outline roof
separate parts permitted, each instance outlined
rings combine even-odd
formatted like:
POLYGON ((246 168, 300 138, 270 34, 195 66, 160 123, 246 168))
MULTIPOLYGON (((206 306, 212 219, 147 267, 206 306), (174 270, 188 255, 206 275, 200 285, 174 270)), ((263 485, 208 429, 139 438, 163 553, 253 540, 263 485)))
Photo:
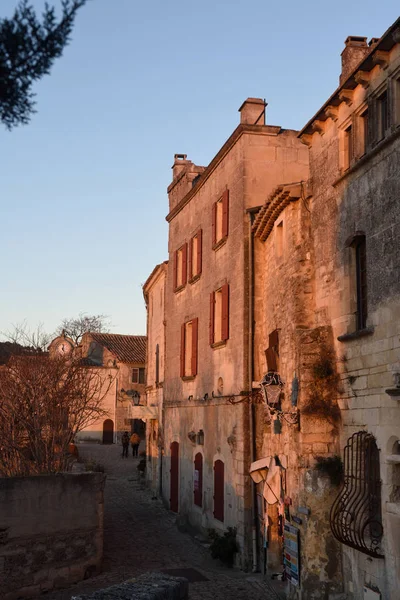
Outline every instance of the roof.
POLYGON ((95 341, 108 349, 119 361, 129 363, 145 363, 146 357, 147 336, 135 336, 118 334, 98 333, 90 332, 91 338, 95 341))
POLYGON ((327 117, 325 111, 330 105, 337 106, 341 103, 340 92, 345 89, 353 90, 358 84, 355 76, 358 71, 371 71, 375 66, 374 56, 378 51, 389 52, 398 40, 400 24, 400 18, 398 18, 381 37, 378 42, 372 45, 369 53, 364 58, 355 68, 345 81, 341 84, 324 104, 308 122, 299 133, 298 137, 311 132, 311 126, 315 120, 325 121, 327 117))
POLYGON ((287 205, 291 202, 299 199, 303 193, 303 186, 302 181, 298 183, 289 184, 278 186, 269 196, 266 202, 258 212, 252 227, 252 231, 256 237, 260 237, 261 241, 265 241, 269 235, 277 218, 287 205))

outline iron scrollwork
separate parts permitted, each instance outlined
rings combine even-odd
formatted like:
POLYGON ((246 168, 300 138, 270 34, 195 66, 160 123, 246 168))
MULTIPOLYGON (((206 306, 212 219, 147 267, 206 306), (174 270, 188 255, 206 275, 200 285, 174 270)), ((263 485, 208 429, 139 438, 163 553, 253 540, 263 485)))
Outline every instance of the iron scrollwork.
POLYGON ((383 532, 381 513, 381 486, 379 462, 379 453, 374 436, 364 431, 360 431, 350 437, 344 449, 344 480, 342 488, 331 509, 330 516, 330 522, 332 533, 340 542, 375 558, 383 558, 381 543, 383 532))

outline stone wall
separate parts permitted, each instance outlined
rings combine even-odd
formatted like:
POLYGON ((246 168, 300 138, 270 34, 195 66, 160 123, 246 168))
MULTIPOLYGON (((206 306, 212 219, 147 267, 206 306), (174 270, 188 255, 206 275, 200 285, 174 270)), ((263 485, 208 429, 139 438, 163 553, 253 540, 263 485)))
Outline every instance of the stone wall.
POLYGON ((57 587, 63 587, 81 580, 98 572, 101 567, 103 548, 103 493, 105 476, 98 473, 77 474, 65 474, 19 478, 8 478, 0 479, 0 569, 1 597, 5 600, 34 596, 57 587))

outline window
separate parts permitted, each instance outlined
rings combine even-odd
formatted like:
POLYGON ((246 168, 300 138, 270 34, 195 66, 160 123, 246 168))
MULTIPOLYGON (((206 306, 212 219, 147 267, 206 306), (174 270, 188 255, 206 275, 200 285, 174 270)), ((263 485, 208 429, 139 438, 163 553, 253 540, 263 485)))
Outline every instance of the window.
POLYGON ((282 257, 283 255, 283 221, 282 221, 277 225, 275 233, 276 238, 276 254, 278 258, 282 257))
POLYGON ((159 383, 159 344, 156 344, 155 359, 155 384, 158 385, 159 383))
POLYGON ((211 293, 210 298, 210 323, 209 327, 210 341, 210 345, 212 345, 224 342, 229 339, 229 285, 226 284, 216 291, 211 293))
POLYGON ((197 453, 195 456, 194 465, 194 479, 193 484, 194 504, 197 506, 202 507, 203 485, 203 457, 201 453, 197 453))
POLYGON ((347 169, 350 167, 353 156, 353 151, 352 128, 351 124, 344 132, 344 168, 347 169))
POLYGON ((202 230, 199 230, 194 237, 191 238, 189 248, 189 281, 192 281, 200 276, 202 269, 202 230))
POLYGON ((183 324, 181 328, 181 342, 180 365, 180 374, 182 378, 197 376, 198 350, 198 319, 196 318, 183 324))
POLYGON ((381 488, 379 454, 374 436, 364 431, 359 431, 350 437, 344 450, 343 468, 344 472, 344 484, 332 507, 330 515, 330 524, 333 535, 342 543, 373 557, 382 558, 383 554, 380 548, 383 532, 381 513, 381 488))
POLYGON ((224 521, 224 463, 220 460, 216 460, 214 464, 214 510, 213 512, 214 518, 222 522, 224 521))
POLYGON ((186 243, 176 251, 174 255, 174 291, 178 290, 185 286, 187 281, 187 243, 186 243))
POLYGON ((265 353, 267 361, 267 366, 268 372, 278 372, 279 368, 279 332, 276 328, 272 333, 269 334, 269 346, 265 353))
POLYGON ((145 382, 145 368, 133 368, 132 373, 132 383, 140 384, 144 384, 145 382))
POLYGON ((377 104, 378 106, 379 133, 378 139, 380 140, 384 138, 389 125, 388 100, 387 92, 385 90, 378 98, 377 104))
POLYGON ((356 285, 357 307, 357 318, 356 320, 357 330, 361 330, 366 328, 367 312, 367 281, 366 258, 366 245, 365 236, 359 236, 355 239, 354 243, 356 274, 356 285))
POLYGON ((369 143, 369 135, 368 130, 369 126, 368 109, 361 114, 361 125, 360 129, 361 147, 361 155, 366 154, 369 143))
POLYGON ((225 189, 225 191, 219 200, 213 204, 212 213, 212 241, 213 247, 219 246, 228 236, 229 222, 229 191, 225 189))
POLYGON ((396 124, 399 125, 400 123, 400 77, 398 77, 395 81, 395 104, 396 124))

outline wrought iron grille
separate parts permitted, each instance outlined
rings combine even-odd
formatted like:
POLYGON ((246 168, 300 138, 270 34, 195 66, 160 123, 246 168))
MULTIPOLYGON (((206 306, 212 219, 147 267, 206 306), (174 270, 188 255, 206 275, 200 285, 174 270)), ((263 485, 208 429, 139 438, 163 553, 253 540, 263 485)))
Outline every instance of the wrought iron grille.
POLYGON ((330 516, 330 525, 334 536, 342 543, 374 557, 383 557, 380 546, 383 533, 381 514, 381 487, 379 461, 379 453, 374 436, 364 431, 360 431, 350 437, 344 449, 344 481, 343 486, 331 509, 330 516))

